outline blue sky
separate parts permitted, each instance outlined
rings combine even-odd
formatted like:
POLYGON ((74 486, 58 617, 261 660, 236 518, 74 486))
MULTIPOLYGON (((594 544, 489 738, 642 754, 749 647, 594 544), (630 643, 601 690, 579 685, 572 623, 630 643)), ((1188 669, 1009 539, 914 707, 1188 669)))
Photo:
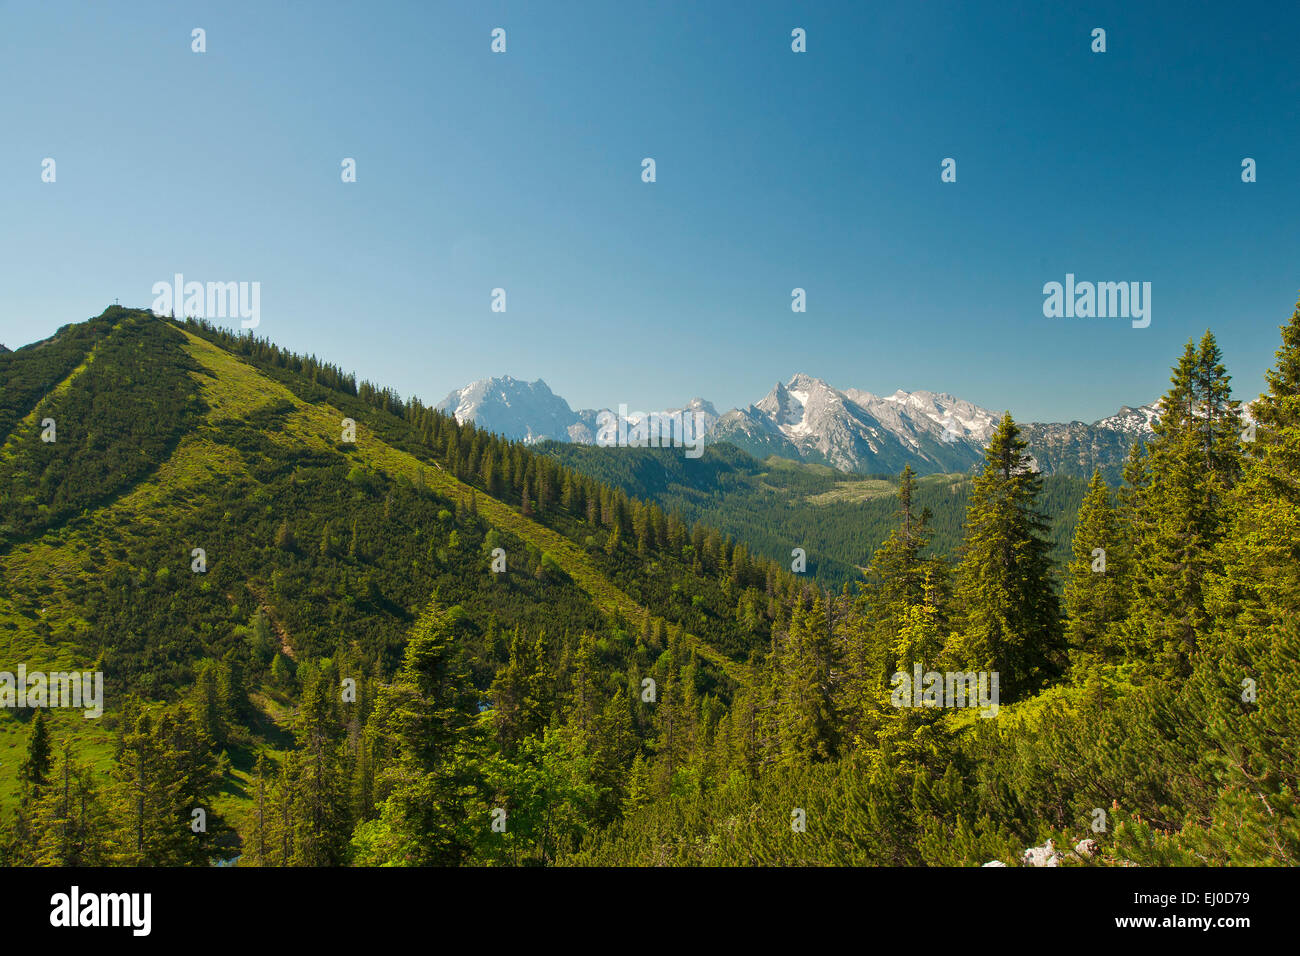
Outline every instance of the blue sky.
POLYGON ((574 406, 666 407, 700 394, 724 408, 756 401, 778 380, 802 370, 843 388, 942 390, 1027 420, 1094 419, 1161 394, 1184 341, 1214 328, 1241 398, 1256 395, 1300 288, 1300 81, 1293 52, 1300 11, 1292 4, 986 3, 548 3, 0 3, 0 341, 15 348, 113 303, 149 307, 152 285, 182 272, 188 280, 261 282, 261 335, 429 401, 488 374, 543 379, 574 406), (1122 319, 1045 319, 1042 286, 1070 272, 1080 280, 1152 282, 1152 325, 1141 330, 1122 319), (790 312, 791 288, 807 289, 807 313, 790 312), (507 289, 507 313, 489 311, 492 288, 507 289), (1107 29, 1107 53, 1090 52, 1092 28, 1107 29), (340 182, 342 158, 357 159, 357 183, 340 182), (790 52, 792 28, 806 29, 808 53, 790 52), (490 52, 492 28, 507 30, 507 53, 490 52), (957 160, 957 183, 939 182, 944 157, 957 160), (1242 158, 1257 160, 1258 182, 1241 182, 1242 158), (207 53, 191 53, 192 28, 206 29, 207 53), (658 182, 641 182, 641 159, 655 158, 658 182), (43 158, 57 160, 57 182, 40 182, 43 158))

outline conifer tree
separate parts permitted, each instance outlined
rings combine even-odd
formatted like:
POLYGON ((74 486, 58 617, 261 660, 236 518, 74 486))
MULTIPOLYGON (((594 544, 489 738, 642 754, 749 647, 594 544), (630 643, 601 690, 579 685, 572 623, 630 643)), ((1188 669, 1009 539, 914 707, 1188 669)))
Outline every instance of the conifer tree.
POLYGON ((478 701, 456 641, 456 619, 436 605, 430 605, 413 629, 396 683, 384 692, 371 718, 376 733, 396 736, 397 758, 385 771, 389 793, 378 818, 361 824, 354 833, 353 846, 358 852, 358 862, 365 864, 454 865, 465 861, 476 838, 467 831, 469 796, 475 777, 472 753, 477 744, 472 732, 478 701))
POLYGON ((269 804, 272 775, 269 763, 264 753, 259 752, 254 767, 252 801, 247 828, 249 834, 244 844, 244 850, 240 861, 241 865, 270 865, 269 844, 272 822, 269 816, 270 810, 269 804))
POLYGON ((130 727, 125 728, 115 771, 118 784, 113 815, 121 830, 119 839, 123 862, 132 865, 177 865, 206 863, 213 838, 224 829, 211 803, 219 780, 213 742, 185 706, 161 710, 156 716, 141 711, 130 727), (194 810, 202 810, 206 828, 201 833, 193 830, 194 810))
POLYGON ((1110 491, 1099 470, 1094 472, 1080 509, 1072 544, 1072 558, 1068 566, 1064 597, 1064 606, 1067 618, 1066 638, 1072 652, 1096 660, 1115 661, 1122 655, 1123 648, 1118 629, 1127 616, 1130 565, 1121 522, 1113 504, 1110 491))
POLYGON ((345 859, 352 827, 349 786, 352 772, 350 755, 343 740, 339 716, 340 694, 337 670, 330 661, 304 686, 300 714, 296 731, 299 761, 297 768, 300 778, 295 790, 299 798, 295 811, 294 861, 297 865, 314 866, 338 865, 345 859))
POLYGON ((66 745, 54 763, 49 786, 34 807, 32 828, 36 843, 33 862, 42 866, 99 866, 109 863, 111 826, 92 773, 73 758, 70 745, 66 745))
POLYGON ((247 686, 242 665, 238 655, 233 649, 226 653, 217 669, 217 694, 221 718, 228 735, 236 728, 242 727, 243 722, 250 709, 247 686))
POLYGON ((53 746, 44 711, 37 708, 29 731, 26 753, 18 768, 18 800, 9 850, 14 859, 21 863, 31 863, 33 858, 33 846, 36 835, 33 830, 33 814, 48 784, 52 767, 51 755, 53 746))
POLYGON ((946 650, 953 670, 998 672, 1003 699, 1016 699, 1037 689, 1060 668, 1062 635, 1058 601, 1053 586, 1046 518, 1037 509, 1042 480, 1027 454, 1017 426, 1008 412, 1002 419, 985 452, 985 468, 973 483, 965 524, 965 536, 956 573, 956 601, 961 617, 961 630, 946 650))
POLYGON ((1243 429, 1244 474, 1236 490, 1233 522, 1218 548, 1223 570, 1209 586, 1211 604, 1221 626, 1248 629, 1272 628, 1295 616, 1300 607, 1300 302, 1282 330, 1282 340, 1273 366, 1266 374, 1268 389, 1249 409, 1253 425, 1243 429))
POLYGON ((936 626, 941 626, 941 615, 947 606, 949 569, 941 559, 923 555, 931 540, 929 525, 931 518, 928 508, 917 512, 914 502, 916 480, 910 466, 906 466, 899 480, 898 525, 875 553, 870 564, 870 575, 864 596, 867 625, 854 642, 852 671, 859 696, 868 684, 874 688, 896 669, 903 666, 891 652, 909 612, 924 605, 929 607, 936 626))
POLYGON ((204 732, 220 746, 224 745, 226 738, 226 728, 223 716, 218 687, 217 668, 211 660, 199 661, 195 671, 195 682, 190 693, 190 701, 192 709, 204 732))
POLYGON ((1213 336, 1207 332, 1199 346, 1189 341, 1171 378, 1171 387, 1162 400, 1153 440, 1135 453, 1125 473, 1132 490, 1126 495, 1125 514, 1133 547, 1133 592, 1125 628, 1127 639, 1142 648, 1159 673, 1169 676, 1187 676, 1198 641, 1210 627, 1204 586, 1222 569, 1216 548, 1231 518, 1232 494, 1240 467, 1239 438, 1241 427, 1238 403, 1229 400, 1229 381, 1213 336))
POLYGON ((633 726, 631 702, 619 691, 608 699, 583 740, 591 759, 592 782, 599 795, 596 808, 598 823, 609 823, 617 818, 627 793, 626 779, 631 763, 640 753, 633 726))
POLYGON ((24 801, 39 799, 47 783, 51 767, 52 742, 44 712, 38 708, 33 718, 29 734, 26 754, 19 767, 18 776, 21 790, 20 797, 24 801))
POLYGON ((839 668, 835 650, 828 631, 825 607, 819 593, 810 610, 797 609, 784 640, 779 643, 773 676, 777 690, 778 726, 783 761, 792 762, 828 760, 837 756, 839 746, 839 717, 832 674, 839 668))

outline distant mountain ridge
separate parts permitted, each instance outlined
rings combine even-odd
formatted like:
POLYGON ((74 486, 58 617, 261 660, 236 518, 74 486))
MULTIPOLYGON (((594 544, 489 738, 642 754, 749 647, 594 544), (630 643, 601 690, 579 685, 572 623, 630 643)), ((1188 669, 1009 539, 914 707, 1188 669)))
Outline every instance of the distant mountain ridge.
MULTIPOLYGON (((761 459, 771 455, 830 466, 845 472, 870 474, 897 473, 907 464, 920 474, 964 472, 978 465, 1001 414, 946 393, 922 390, 881 395, 854 388, 840 390, 810 375, 799 372, 751 405, 719 414, 712 404, 700 397, 667 412, 697 412, 709 443, 728 442, 761 459)), ((504 376, 477 381, 450 393, 436 408, 512 439, 533 443, 548 440, 595 444, 600 410, 573 410, 540 379, 531 383, 504 376)), ((1157 407, 1153 405, 1124 406, 1115 414, 1092 423, 1020 423, 1030 451, 1043 472, 1089 476, 1095 468, 1116 481, 1132 446, 1151 435, 1157 407)))
MULTIPOLYGON (((599 428, 598 416, 603 412, 618 414, 618 409, 589 409, 573 410, 564 399, 554 394, 542 379, 526 382, 507 375, 475 381, 450 393, 435 407, 438 412, 454 415, 459 423, 469 422, 505 437, 531 444, 546 440, 570 441, 582 444, 595 444, 599 428)), ((710 434, 719 416, 713 404, 697 396, 678 408, 663 410, 628 410, 627 419, 634 425, 642 415, 684 412, 692 430, 697 418, 704 434, 710 434)))

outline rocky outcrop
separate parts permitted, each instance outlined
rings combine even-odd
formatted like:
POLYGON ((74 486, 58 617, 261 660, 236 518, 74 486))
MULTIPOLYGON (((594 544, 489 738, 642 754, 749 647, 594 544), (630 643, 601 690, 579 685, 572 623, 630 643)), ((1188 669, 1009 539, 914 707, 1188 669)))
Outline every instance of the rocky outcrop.
MULTIPOLYGON (((1021 865, 1033 867, 1058 867, 1068 863, 1079 863, 1099 856, 1100 848, 1098 842, 1092 839, 1081 839, 1068 854, 1063 854, 1055 848, 1054 841, 1049 839, 1042 846, 1027 848, 1021 856, 1021 865)), ((993 860, 981 865, 985 867, 1006 867, 1006 863, 1000 860, 993 860)))

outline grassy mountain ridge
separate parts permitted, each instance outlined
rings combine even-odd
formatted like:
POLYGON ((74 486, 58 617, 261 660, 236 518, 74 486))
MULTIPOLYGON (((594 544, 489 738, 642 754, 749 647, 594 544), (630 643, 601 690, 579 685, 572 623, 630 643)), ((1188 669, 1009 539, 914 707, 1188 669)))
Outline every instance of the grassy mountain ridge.
MULTIPOLYGON (((104 669, 110 713, 103 724, 52 711, 59 730, 77 739, 98 767, 103 765, 115 706, 127 692, 160 701, 187 692, 200 660, 229 658, 250 674, 265 673, 277 654, 306 661, 350 650, 378 674, 393 671, 420 610, 430 598, 465 609, 478 684, 485 688, 503 659, 509 631, 608 634, 616 642, 608 663, 650 668, 653 649, 637 650, 631 629, 654 617, 678 624, 703 663, 702 688, 742 674, 750 640, 730 619, 732 607, 674 557, 649 547, 639 560, 604 552, 609 533, 551 503, 548 515, 529 514, 473 485, 478 467, 463 467, 460 477, 418 429, 388 407, 392 399, 314 370, 306 375, 255 355, 239 355, 225 334, 116 307, 88 323, 66 327, 45 344, 0 356, 9 431, 0 452, 0 495, 6 520, 0 527, 0 669, 104 669), (255 645, 259 613, 274 627, 275 648, 255 645), (500 546, 508 555, 505 574, 490 572, 490 548, 500 546), (55 441, 41 441, 41 420, 56 420, 55 441), (356 421, 356 442, 341 441, 343 419, 356 421), (718 632, 726 654, 692 633, 718 632), (205 551, 206 572, 192 571, 195 547, 205 551)), ((0 714, 0 753, 17 749, 30 713, 0 714)), ((17 760, 0 758, 0 791, 12 800, 17 760)), ((269 704, 253 723, 272 724, 293 714, 269 704)))

